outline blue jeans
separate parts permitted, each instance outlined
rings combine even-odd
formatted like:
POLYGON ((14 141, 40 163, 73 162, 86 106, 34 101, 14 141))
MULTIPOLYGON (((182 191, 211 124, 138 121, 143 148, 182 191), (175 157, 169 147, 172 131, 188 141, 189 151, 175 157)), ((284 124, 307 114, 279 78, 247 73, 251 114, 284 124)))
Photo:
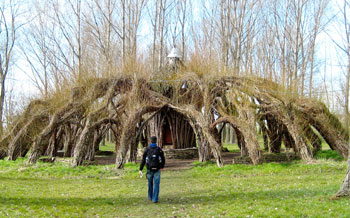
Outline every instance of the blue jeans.
POLYGON ((159 191, 159 187, 160 181, 161 170, 153 171, 147 170, 148 188, 148 199, 155 203, 158 202, 159 191))

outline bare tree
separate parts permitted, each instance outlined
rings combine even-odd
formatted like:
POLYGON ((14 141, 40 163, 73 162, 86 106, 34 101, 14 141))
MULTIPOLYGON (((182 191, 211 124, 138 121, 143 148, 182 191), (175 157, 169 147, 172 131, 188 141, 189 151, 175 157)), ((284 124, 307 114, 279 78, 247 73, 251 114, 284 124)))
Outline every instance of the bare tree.
POLYGON ((181 49, 183 60, 185 60, 186 56, 186 26, 190 21, 191 17, 188 15, 191 15, 191 9, 188 1, 186 0, 179 0, 177 6, 178 21, 180 25, 181 43, 181 49))
POLYGON ((107 69, 101 68, 111 74, 117 66, 122 66, 121 69, 125 69, 135 63, 137 58, 137 51, 138 33, 143 12, 147 2, 147 0, 120 0, 122 1, 112 0, 105 1, 99 0, 94 0, 88 4, 89 12, 84 14, 85 19, 87 26, 87 34, 91 36, 90 45, 91 51, 98 50, 95 59, 105 59, 99 63, 107 69))
POLYGON ((50 66, 50 38, 50 31, 47 30, 54 28, 46 17, 47 15, 45 11, 47 7, 47 4, 40 4, 36 1, 34 14, 36 18, 32 23, 28 25, 28 28, 25 28, 23 33, 24 37, 23 43, 19 44, 25 59, 29 65, 31 70, 31 74, 29 77, 34 85, 37 87, 40 92, 45 98, 48 97, 48 92, 52 87, 52 83, 54 83, 52 76, 52 72, 50 66))
POLYGON ((87 23, 88 32, 92 39, 91 41, 92 47, 91 51, 89 53, 94 51, 96 54, 96 59, 99 60, 99 66, 101 73, 100 75, 111 75, 115 70, 116 66, 124 60, 125 47, 123 42, 121 51, 117 50, 118 41, 123 41, 123 33, 120 26, 120 22, 116 21, 120 18, 117 13, 118 9, 118 2, 120 1, 114 0, 103 1, 99 0, 94 0, 88 4, 89 11, 84 15, 87 23), (121 56, 121 59, 117 58, 121 56), (117 55, 118 53, 122 55, 117 55))
POLYGON ((122 6, 127 8, 126 15, 127 22, 126 25, 126 33, 123 38, 126 38, 127 59, 129 63, 130 66, 134 66, 136 62, 137 54, 137 36, 139 28, 142 15, 147 1, 145 0, 128 0, 127 2, 123 1, 125 5, 122 6))
POLYGON ((158 0, 148 5, 148 15, 149 15, 153 33, 152 46, 152 50, 151 54, 152 58, 152 67, 153 71, 158 70, 162 67, 164 63, 165 45, 166 40, 168 36, 169 24, 170 23, 169 19, 172 11, 174 7, 174 0, 158 0))
POLYGON ((322 0, 324 1, 319 1, 319 3, 315 5, 313 13, 313 26, 310 32, 309 38, 310 36, 309 44, 307 49, 309 60, 310 65, 309 80, 309 89, 308 93, 309 97, 312 97, 313 80, 315 63, 316 56, 315 58, 316 48, 316 40, 320 32, 324 30, 325 26, 327 26, 328 22, 328 21, 324 22, 322 21, 325 14, 325 11, 329 3, 329 0, 322 0))
MULTIPOLYGON (((217 17, 218 5, 212 4, 206 1, 202 1, 202 7, 200 8, 202 12, 199 20, 193 19, 191 27, 191 36, 193 43, 193 45, 191 57, 192 59, 201 58, 202 60, 201 66, 205 65, 204 69, 213 68, 217 64, 213 64, 220 61, 218 61, 220 54, 219 47, 217 41, 217 36, 216 32, 217 32, 216 20, 212 18, 217 17)), ((187 48, 188 52, 191 48, 187 48)))
POLYGON ((216 25, 219 27, 218 36, 220 43, 222 58, 222 62, 224 69, 231 65, 235 74, 239 74, 242 70, 246 72, 253 71, 250 67, 252 62, 252 53, 254 38, 258 32, 257 21, 261 15, 261 5, 259 0, 252 0, 248 1, 244 0, 221 0, 219 6, 220 12, 216 25), (244 69, 241 69, 243 65, 244 69))
POLYGON ((266 22, 269 23, 267 31, 270 31, 274 33, 275 42, 273 42, 272 46, 276 46, 275 52, 277 52, 275 57, 277 61, 275 64, 277 67, 278 75, 280 75, 280 81, 282 85, 287 87, 296 92, 303 94, 306 89, 306 82, 308 74, 308 92, 310 96, 312 92, 312 85, 315 63, 317 60, 316 53, 316 48, 317 38, 319 34, 324 28, 327 23, 324 19, 325 11, 330 0, 314 1, 316 0, 294 0, 290 1, 282 0, 275 0, 273 5, 270 9, 273 15, 272 17, 268 16, 266 22))
POLYGON ((0 136, 3 132, 3 120, 4 106, 6 90, 6 80, 8 75, 10 71, 10 67, 14 60, 14 48, 17 41, 18 35, 18 31, 23 25, 23 23, 20 23, 19 18, 22 14, 21 7, 21 2, 14 0, 1 0, 0 3, 0 136))
MULTIPOLYGON (((349 132, 350 128, 349 123, 350 125, 349 104, 350 81, 350 25, 349 21, 347 17, 350 9, 350 1, 348 0, 344 0, 343 5, 341 8, 342 21, 344 34, 342 43, 337 43, 339 42, 334 41, 339 49, 345 53, 346 57, 346 71, 345 78, 346 76, 345 83, 345 103, 344 107, 345 119, 345 126, 349 132)), ((346 175, 344 179, 343 183, 340 189, 336 194, 335 196, 337 197, 350 196, 350 153, 347 160, 347 168, 346 175)), ((349 141, 349 152, 350 150, 350 139, 348 139, 349 141)))
POLYGON ((171 31, 170 30, 171 36, 170 43, 171 47, 179 47, 181 51, 181 55, 185 61, 186 56, 186 43, 188 36, 188 28, 192 20, 192 5, 190 1, 184 0, 177 0, 175 3, 175 9, 173 14, 173 18, 171 18, 171 23, 170 27, 171 31))
POLYGON ((55 26, 57 26, 59 30, 51 30, 50 37, 51 35, 50 41, 54 44, 54 48, 51 52, 57 62, 60 66, 64 66, 64 69, 59 69, 62 71, 67 71, 71 78, 66 78, 71 80, 78 81, 82 79, 83 61, 82 27, 82 5, 81 0, 66 0, 64 1, 50 0, 50 5, 53 12, 53 16, 50 16, 55 26), (67 14, 71 14, 71 16, 67 16, 67 14))

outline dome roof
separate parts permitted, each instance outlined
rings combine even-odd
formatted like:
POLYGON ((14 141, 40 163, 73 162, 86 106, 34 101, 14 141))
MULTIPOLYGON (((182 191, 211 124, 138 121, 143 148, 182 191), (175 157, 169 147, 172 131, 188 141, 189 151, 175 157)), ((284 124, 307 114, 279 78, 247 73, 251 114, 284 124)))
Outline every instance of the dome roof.
POLYGON ((174 46, 167 57, 170 58, 182 58, 181 52, 175 47, 174 46))

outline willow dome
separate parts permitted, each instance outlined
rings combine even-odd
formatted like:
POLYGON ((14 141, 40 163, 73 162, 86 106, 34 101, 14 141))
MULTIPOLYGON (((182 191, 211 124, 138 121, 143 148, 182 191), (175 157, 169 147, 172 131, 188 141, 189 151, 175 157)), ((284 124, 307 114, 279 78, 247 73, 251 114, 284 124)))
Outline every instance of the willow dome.
POLYGON ((95 150, 108 130, 113 131, 116 147, 116 165, 119 169, 127 162, 136 160, 137 148, 138 144, 147 142, 151 133, 163 139, 161 146, 166 145, 169 138, 167 131, 171 130, 171 143, 178 147, 198 146, 199 161, 206 161, 213 157, 219 167, 223 165, 220 131, 223 123, 231 125, 236 133, 241 153, 249 156, 254 164, 260 164, 264 150, 259 147, 257 128, 261 130, 265 144, 270 152, 280 152, 282 144, 298 153, 303 160, 312 161, 313 153, 319 149, 322 137, 329 146, 343 156, 347 158, 347 144, 348 134, 337 119, 322 102, 288 93, 275 83, 260 78, 228 77, 205 78, 193 73, 183 73, 173 80, 160 80, 130 77, 90 79, 80 86, 67 90, 70 94, 63 98, 59 93, 48 99, 39 99, 31 101, 30 103, 0 142, 0 157, 13 160, 28 153, 28 162, 33 164, 42 156, 55 156, 58 150, 63 150, 66 157, 72 157, 72 165, 77 166, 94 159, 95 150), (164 122, 168 122, 168 126, 164 126, 164 122))

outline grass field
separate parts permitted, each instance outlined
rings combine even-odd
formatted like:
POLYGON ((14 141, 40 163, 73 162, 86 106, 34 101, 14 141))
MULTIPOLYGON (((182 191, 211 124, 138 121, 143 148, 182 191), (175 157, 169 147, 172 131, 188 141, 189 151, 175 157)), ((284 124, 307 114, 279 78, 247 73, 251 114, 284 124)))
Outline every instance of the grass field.
POLYGON ((99 150, 104 151, 115 151, 115 144, 111 142, 107 142, 106 140, 105 145, 101 145, 99 146, 99 150))
POLYGON ((193 169, 177 171, 163 171, 161 181, 160 203, 154 204, 147 200, 147 179, 138 177, 138 164, 127 164, 124 170, 116 170, 113 165, 103 166, 91 166, 72 168, 66 163, 39 163, 32 167, 25 166, 25 159, 20 159, 14 162, 0 160, 0 217, 169 217, 267 217, 350 217, 349 199, 344 199, 333 201, 328 199, 338 190, 345 175, 345 161, 326 160, 321 158, 314 164, 307 165, 300 162, 287 164, 269 163, 256 166, 248 165, 227 165, 221 169, 212 164, 194 163, 193 169))

